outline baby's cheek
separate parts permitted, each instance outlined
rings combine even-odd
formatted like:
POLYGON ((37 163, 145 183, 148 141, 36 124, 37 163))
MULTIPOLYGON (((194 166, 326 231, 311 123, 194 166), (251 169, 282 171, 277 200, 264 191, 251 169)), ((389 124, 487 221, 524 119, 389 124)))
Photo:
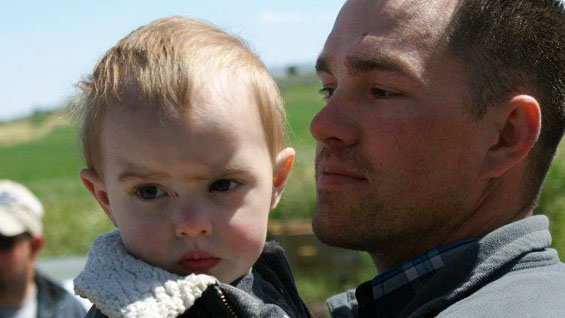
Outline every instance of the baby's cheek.
POLYGON ((233 226, 231 230, 231 235, 227 240, 230 250, 231 250, 249 257, 257 258, 261 252, 265 243, 266 231, 263 226, 257 226, 248 225, 244 226, 233 226))
POLYGON ((143 246, 140 247, 146 249, 151 252, 150 253, 154 255, 156 254, 165 253, 171 249, 171 247, 167 245, 171 244, 170 240, 170 236, 158 231, 152 230, 149 228, 139 233, 138 242, 143 242, 143 246))
POLYGON ((158 265, 158 260, 161 256, 159 254, 165 251, 165 238, 149 228, 138 227, 134 229, 129 229, 128 234, 128 238, 124 241, 128 250, 132 255, 153 265, 158 265))
POLYGON ((148 234, 148 243, 152 246, 150 247, 156 248, 162 245, 162 243, 160 237, 154 234, 148 234))

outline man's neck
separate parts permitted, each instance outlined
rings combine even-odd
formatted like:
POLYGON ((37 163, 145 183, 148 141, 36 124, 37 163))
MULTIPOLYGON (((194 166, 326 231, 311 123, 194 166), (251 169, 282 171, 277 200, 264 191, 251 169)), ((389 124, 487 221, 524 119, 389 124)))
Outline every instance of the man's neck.
POLYGON ((10 293, 2 294, 0 296, 0 307, 5 308, 12 308, 19 307, 28 297, 32 297, 36 292, 36 286, 33 280, 21 288, 17 290, 11 289, 13 290, 7 291, 10 293))
POLYGON ((454 211, 458 217, 425 232, 412 235, 404 235, 383 243, 370 253, 379 273, 384 272, 435 248, 459 241, 480 238, 502 226, 533 215, 533 207, 523 208, 522 192, 515 188, 515 184, 520 184, 516 177, 506 176, 502 177, 486 185, 482 194, 475 204, 464 211, 454 211))

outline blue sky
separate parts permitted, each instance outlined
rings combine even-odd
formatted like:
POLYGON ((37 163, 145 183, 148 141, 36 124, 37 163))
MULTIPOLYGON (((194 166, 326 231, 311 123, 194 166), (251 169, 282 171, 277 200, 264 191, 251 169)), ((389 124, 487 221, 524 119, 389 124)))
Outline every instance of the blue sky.
POLYGON ((20 0, 5 3, 0 14, 0 38, 2 42, 0 52, 1 73, 0 80, 0 121, 27 115, 35 109, 48 109, 61 105, 74 94, 76 82, 89 73, 97 60, 122 37, 137 27, 157 18, 172 15, 182 15, 206 20, 244 38, 270 69, 293 64, 313 64, 332 26, 339 9, 346 0, 287 0, 283 1, 253 0, 230 1, 226 0, 175 0, 168 1, 122 0, 72 1, 68 0, 48 1, 30 1, 20 0))

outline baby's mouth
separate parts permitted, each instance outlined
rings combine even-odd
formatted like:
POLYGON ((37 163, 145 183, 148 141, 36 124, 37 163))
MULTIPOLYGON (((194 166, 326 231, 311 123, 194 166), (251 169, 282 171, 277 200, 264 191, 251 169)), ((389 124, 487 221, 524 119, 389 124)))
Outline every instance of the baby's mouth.
POLYGON ((207 252, 203 251, 192 251, 185 254, 179 263, 182 268, 191 272, 205 272, 210 270, 216 266, 220 262, 220 258, 217 257, 207 252))

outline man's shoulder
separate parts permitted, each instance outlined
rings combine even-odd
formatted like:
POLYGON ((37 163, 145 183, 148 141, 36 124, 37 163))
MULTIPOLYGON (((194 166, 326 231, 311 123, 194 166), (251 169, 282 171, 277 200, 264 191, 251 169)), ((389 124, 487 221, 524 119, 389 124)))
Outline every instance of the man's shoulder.
POLYGON ((558 263, 550 266, 527 268, 512 271, 484 286, 469 296, 462 299, 441 312, 438 317, 565 317, 565 280, 565 264, 558 263))
POLYGON ((35 280, 38 292, 39 317, 47 316, 60 317, 83 317, 86 311, 82 305, 75 298, 75 297, 68 292, 62 287, 41 274, 42 273, 35 271, 35 280))

